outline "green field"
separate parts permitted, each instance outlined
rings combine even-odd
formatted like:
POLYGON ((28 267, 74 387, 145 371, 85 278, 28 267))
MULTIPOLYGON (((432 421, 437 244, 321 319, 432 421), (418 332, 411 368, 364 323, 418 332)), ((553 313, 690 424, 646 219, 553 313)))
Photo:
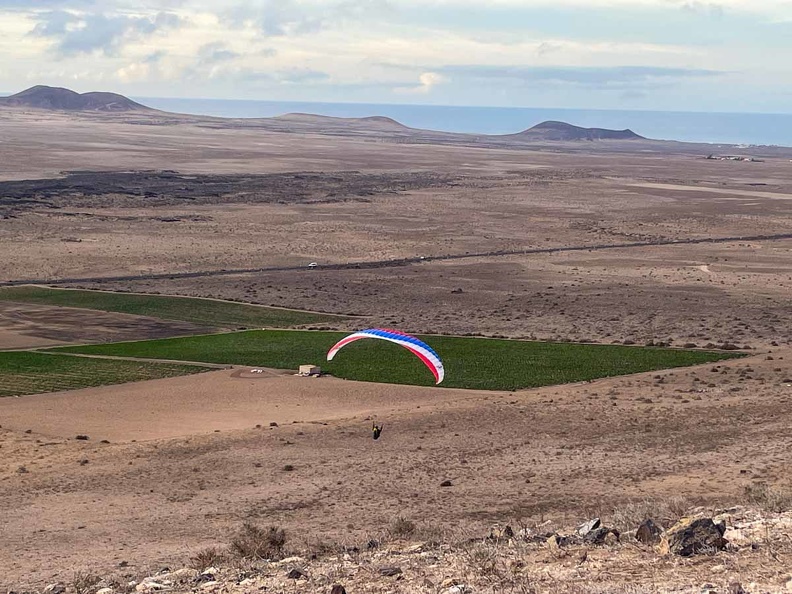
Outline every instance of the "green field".
POLYGON ((0 397, 4 397, 66 390, 186 375, 207 371, 205 367, 159 363, 154 363, 101 359, 20 351, 21 352, 0 352, 0 397))
MULTIPOLYGON (((605 345, 587 345, 437 336, 423 337, 438 353, 444 362, 447 377, 442 386, 477 389, 508 390, 588 380, 597 378, 697 364, 731 358, 739 355, 728 353, 605 345)), ((300 364, 316 364, 335 376, 357 380, 432 386, 432 375, 415 356, 397 345, 377 340, 362 340, 351 344, 338 353, 332 362, 325 362, 326 351, 345 333, 271 330, 259 330, 227 334, 52 349, 61 351, 147 358, 234 364, 296 370, 300 364)))
POLYGON ((184 321, 206 326, 236 329, 240 328, 287 327, 335 321, 340 317, 314 313, 197 298, 134 294, 81 290, 56 289, 32 286, 0 288, 0 301, 9 301, 90 309, 154 317, 164 319, 184 321))

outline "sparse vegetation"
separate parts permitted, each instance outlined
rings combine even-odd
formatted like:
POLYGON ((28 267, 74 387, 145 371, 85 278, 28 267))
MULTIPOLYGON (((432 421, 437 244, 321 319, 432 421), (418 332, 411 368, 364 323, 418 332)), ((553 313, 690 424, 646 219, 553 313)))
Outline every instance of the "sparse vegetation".
POLYGON ((407 537, 415 533, 416 529, 416 524, 412 521, 399 515, 398 517, 391 522, 389 531, 391 535, 398 538, 403 537, 407 537))
POLYGON ((216 566, 221 564, 227 559, 227 552, 215 547, 210 547, 200 551, 191 557, 189 566, 194 569, 200 572, 205 571, 207 568, 216 566))
POLYGON ((46 354, 31 352, 0 352, 0 397, 5 397, 67 390, 186 375, 208 371, 204 367, 163 363, 114 360, 46 354))
POLYGON ((78 571, 73 574, 71 581, 69 590, 75 594, 88 594, 94 591, 97 584, 101 581, 100 577, 92 573, 84 571, 78 571))
POLYGON ((101 291, 56 289, 34 286, 0 287, 0 301, 9 301, 89 309, 154 317, 162 319, 183 321, 205 326, 234 329, 245 328, 278 327, 282 328, 308 324, 316 324, 340 319, 339 317, 308 312, 245 304, 186 297, 105 292, 101 291))
MULTIPOLYGON (((425 337, 443 359, 447 371, 443 387, 497 390, 511 390, 572 382, 723 360, 736 356, 730 353, 629 347, 610 345, 589 345, 443 336, 425 337)), ((294 370, 306 361, 317 362, 324 361, 327 350, 345 334, 336 332, 260 330, 226 334, 60 348, 55 351, 260 366, 294 370)), ((433 378, 416 357, 396 345, 374 340, 367 340, 351 344, 331 362, 322 364, 330 374, 347 379, 418 385, 433 385, 433 378)))
POLYGON ((282 528, 275 526, 262 528, 251 523, 245 523, 240 531, 232 541, 230 547, 231 554, 236 558, 249 560, 260 559, 278 560, 283 558, 286 541, 286 533, 282 528))
POLYGON ((608 518, 608 523, 625 534, 634 533, 635 529, 646 519, 651 519, 660 526, 667 528, 683 517, 686 512, 694 506, 695 502, 690 499, 678 496, 659 499, 645 499, 624 503, 607 510, 601 510, 590 515, 601 515, 608 518))
POLYGON ((769 485, 763 481, 759 483, 751 483, 745 487, 745 496, 748 503, 770 512, 777 513, 781 513, 792 509, 792 489, 786 489, 769 485))

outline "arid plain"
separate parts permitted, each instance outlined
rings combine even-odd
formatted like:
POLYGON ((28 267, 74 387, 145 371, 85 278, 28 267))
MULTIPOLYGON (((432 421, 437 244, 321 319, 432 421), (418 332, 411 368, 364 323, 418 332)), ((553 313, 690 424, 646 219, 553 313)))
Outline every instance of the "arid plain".
MULTIPOLYGON (((210 297, 364 317, 338 321, 337 329, 381 324, 421 333, 479 334, 564 341, 738 348, 748 356, 720 364, 511 393, 391 386, 271 374, 255 379, 231 370, 133 384, 0 400, 0 480, 3 586, 31 589, 80 569, 103 573, 178 565, 201 548, 224 544, 245 520, 278 524, 307 541, 364 542, 399 514, 423 525, 484 531, 495 522, 552 518, 574 521, 633 502, 681 496, 697 503, 741 504, 746 486, 759 481, 789 489, 792 411, 792 149, 717 147, 646 141, 524 142, 393 130, 381 123, 320 126, 312 120, 282 120, 275 129, 254 123, 143 115, 79 115, 0 108, 0 281, 210 297), (382 440, 372 444, 368 431, 371 417, 387 423, 382 440), (748 155, 757 161, 706 159, 710 155, 748 155)), ((0 313, 0 349, 185 334, 200 328, 141 317, 4 303, 0 313)))

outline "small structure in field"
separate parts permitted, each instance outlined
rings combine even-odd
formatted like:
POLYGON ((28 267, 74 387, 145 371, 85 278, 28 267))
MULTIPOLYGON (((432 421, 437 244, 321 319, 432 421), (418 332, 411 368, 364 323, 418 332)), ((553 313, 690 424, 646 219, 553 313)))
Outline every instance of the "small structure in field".
POLYGON ((317 366, 313 365, 299 365, 298 375, 305 377, 312 376, 321 376, 321 368, 317 366))

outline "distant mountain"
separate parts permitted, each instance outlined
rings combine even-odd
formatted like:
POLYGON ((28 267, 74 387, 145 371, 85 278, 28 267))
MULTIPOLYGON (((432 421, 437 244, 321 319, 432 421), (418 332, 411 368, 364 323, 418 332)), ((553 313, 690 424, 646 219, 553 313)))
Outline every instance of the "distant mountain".
POLYGON ((408 127, 391 118, 383 116, 372 116, 352 118, 348 118, 302 113, 287 113, 270 119, 286 122, 291 122, 303 124, 310 124, 341 127, 348 126, 366 127, 375 130, 409 130, 408 127))
POLYGON ((512 138, 526 140, 568 141, 583 140, 641 140, 646 139, 628 129, 622 130, 613 130, 597 128, 584 128, 563 122, 553 121, 545 121, 522 132, 508 136, 512 138))
POLYGON ((80 94, 68 89, 38 85, 8 97, 0 98, 0 106, 9 106, 53 110, 82 111, 121 112, 138 111, 151 111, 151 109, 118 94, 106 92, 91 92, 80 94))

